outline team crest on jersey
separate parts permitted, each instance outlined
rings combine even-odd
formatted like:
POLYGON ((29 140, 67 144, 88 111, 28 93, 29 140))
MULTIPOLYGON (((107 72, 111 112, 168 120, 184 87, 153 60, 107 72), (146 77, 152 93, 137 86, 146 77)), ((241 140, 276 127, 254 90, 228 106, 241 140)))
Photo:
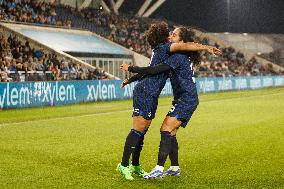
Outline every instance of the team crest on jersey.
POLYGON ((139 113, 141 111, 139 109, 135 108, 133 108, 133 112, 135 113, 139 113))

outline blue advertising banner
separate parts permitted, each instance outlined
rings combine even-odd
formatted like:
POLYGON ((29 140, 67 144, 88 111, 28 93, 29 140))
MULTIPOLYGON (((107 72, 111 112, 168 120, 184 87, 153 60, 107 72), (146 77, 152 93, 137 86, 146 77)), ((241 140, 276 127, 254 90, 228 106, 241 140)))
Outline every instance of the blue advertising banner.
MULTIPOLYGON (((29 107, 42 106, 53 106, 69 104, 74 104, 83 102, 100 101, 110 100, 127 99, 132 97, 134 87, 136 83, 132 83, 124 88, 120 88, 121 81, 117 80, 101 81, 102 80, 68 81, 48 82, 0 83, 0 108, 5 109, 29 107)), ((243 77, 221 78, 197 78, 196 83, 199 93, 203 93, 221 91, 231 90, 254 89, 269 87, 284 86, 284 77, 280 76, 269 76, 265 77, 243 77)), ((162 96, 167 96, 172 95, 172 90, 170 82, 168 80, 165 86, 161 93, 162 96)))

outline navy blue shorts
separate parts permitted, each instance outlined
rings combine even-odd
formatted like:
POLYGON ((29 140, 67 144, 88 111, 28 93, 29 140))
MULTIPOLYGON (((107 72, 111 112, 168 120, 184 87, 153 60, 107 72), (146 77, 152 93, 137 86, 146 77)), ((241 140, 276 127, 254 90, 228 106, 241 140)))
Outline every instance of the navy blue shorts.
POLYGON ((194 97, 196 98, 192 98, 185 100, 177 100, 172 102, 173 105, 171 109, 168 113, 167 116, 172 117, 176 117, 177 119, 178 120, 182 122, 181 125, 181 127, 185 128, 193 114, 199 104, 198 97, 194 97))
POLYGON ((142 91, 134 90, 133 93, 133 112, 132 117, 137 116, 141 116, 145 119, 147 120, 151 120, 154 119, 157 108, 158 102, 158 98, 156 97, 154 97, 142 91))

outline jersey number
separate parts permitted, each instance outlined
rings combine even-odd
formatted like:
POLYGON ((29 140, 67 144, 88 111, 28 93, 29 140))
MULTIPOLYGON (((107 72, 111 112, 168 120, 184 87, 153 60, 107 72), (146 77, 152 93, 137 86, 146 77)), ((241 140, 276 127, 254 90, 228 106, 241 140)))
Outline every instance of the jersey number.
MULTIPOLYGON (((195 83, 195 79, 194 75, 193 64, 191 63, 190 65, 193 77, 192 78, 193 83, 195 83)), ((189 60, 190 60, 190 59, 189 58, 189 60)))

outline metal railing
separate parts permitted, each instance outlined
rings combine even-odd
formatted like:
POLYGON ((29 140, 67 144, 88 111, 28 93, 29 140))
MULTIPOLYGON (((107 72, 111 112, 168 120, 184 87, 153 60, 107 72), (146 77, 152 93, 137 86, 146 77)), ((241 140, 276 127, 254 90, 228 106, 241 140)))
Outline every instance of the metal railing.
POLYGON ((49 71, 3 71, 1 72, 0 73, 0 82, 17 82, 38 81, 48 81, 69 80, 93 80, 108 79, 107 76, 102 73, 97 74, 94 72, 90 71, 86 73, 82 71, 61 71, 59 72, 49 71))

